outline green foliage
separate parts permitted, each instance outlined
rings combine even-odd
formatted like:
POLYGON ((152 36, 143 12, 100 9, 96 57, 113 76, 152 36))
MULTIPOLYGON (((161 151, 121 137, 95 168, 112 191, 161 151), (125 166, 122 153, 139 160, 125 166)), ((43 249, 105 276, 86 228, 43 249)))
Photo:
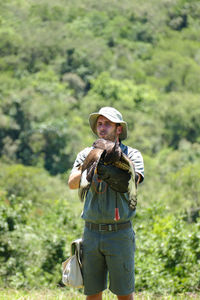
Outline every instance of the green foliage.
MULTIPOLYGON (((0 96, 1 128, 0 142, 1 154, 5 161, 17 162, 29 165, 37 165, 45 167, 51 174, 63 173, 66 168, 70 168, 74 158, 74 153, 81 149, 81 144, 91 143, 93 136, 86 131, 86 119, 89 113, 103 105, 113 105, 123 112, 129 123, 129 143, 135 144, 145 153, 150 155, 158 152, 164 147, 176 147, 181 135, 190 141, 195 142, 199 140, 198 125, 193 120, 193 112, 188 132, 185 137, 186 128, 190 122, 189 115, 181 115, 171 120, 167 110, 173 105, 172 101, 178 101, 183 111, 187 111, 189 104, 184 94, 193 99, 199 91, 199 37, 197 33, 199 28, 199 4, 197 0, 161 3, 155 0, 152 4, 148 2, 128 1, 121 3, 114 3, 110 6, 103 2, 94 4, 89 0, 83 3, 77 2, 75 8, 69 1, 64 5, 62 1, 44 1, 40 2, 36 1, 27 3, 15 1, 0 4, 2 13, 0 36, 2 57, 0 61, 0 67, 2 71, 0 96), (85 142, 80 131, 80 125, 83 125, 82 133, 87 137, 85 142), (163 107, 165 114, 160 117, 163 107), (73 123, 78 117, 78 123, 73 123), (175 98, 172 92, 176 92, 175 98)), ((180 113, 178 105, 174 113, 180 113)))
POLYGON ((178 211, 186 214, 189 221, 196 219, 199 214, 199 174, 199 166, 200 148, 198 143, 192 144, 183 139, 179 145, 179 149, 175 151, 172 149, 165 149, 159 152, 154 158, 149 156, 144 156, 145 168, 146 175, 144 184, 138 189, 139 199, 139 208, 148 207, 159 200, 160 200, 168 207, 172 214, 178 211))
POLYGON ((199 142, 199 123, 198 121, 200 116, 199 101, 198 97, 196 95, 190 94, 185 93, 184 95, 180 94, 173 93, 169 95, 171 96, 167 96, 168 102, 168 106, 164 102, 162 105, 162 110, 160 115, 164 122, 165 130, 164 129, 165 140, 169 146, 176 148, 182 139, 186 139, 188 141, 192 143, 199 142))
POLYGON ((136 290, 150 290, 158 293, 173 292, 173 293, 198 290, 200 284, 199 280, 200 260, 199 244, 200 240, 199 229, 200 223, 198 222, 189 227, 185 222, 181 216, 171 214, 157 202, 152 207, 145 211, 144 210, 140 211, 135 225, 137 238, 136 243, 137 248, 136 255, 136 290))
MULTIPOLYGON (((147 81, 158 89, 167 93, 174 91, 190 91, 194 93, 199 93, 199 88, 197 84, 198 79, 200 75, 198 66, 193 59, 185 55, 183 56, 173 50, 171 51, 166 51, 166 49, 162 50, 158 48, 158 52, 155 51, 153 56, 151 60, 147 63, 145 68, 148 75, 147 81)), ((170 43, 173 41, 169 41, 170 43)))
POLYGON ((72 212, 69 200, 73 201, 66 192, 66 188, 59 179, 50 177, 41 169, 37 169, 21 166, 5 166, 1 165, 1 169, 0 220, 1 218, 0 227, 1 235, 0 239, 1 285, 5 286, 24 287, 54 286, 61 282, 61 264, 69 254, 69 249, 71 240, 81 235, 80 221, 77 221, 76 213, 72 212), (67 245, 67 253, 65 248, 67 245))
POLYGON ((198 214, 199 209, 200 205, 199 192, 200 194, 199 185, 200 176, 199 169, 199 164, 187 164, 187 166, 182 168, 178 171, 176 173, 172 173, 168 175, 168 180, 171 187, 171 189, 168 194, 169 199, 168 202, 172 207, 177 206, 181 206, 182 210, 183 210, 187 211, 189 216, 191 219, 195 219, 198 214))
POLYGON ((88 123, 88 115, 104 105, 113 106, 120 110, 128 124, 128 137, 126 144, 138 149, 143 153, 145 165, 145 181, 138 190, 138 216, 135 221, 138 234, 137 275, 137 290, 147 289, 157 292, 169 291, 175 293, 199 288, 199 201, 200 115, 199 104, 200 52, 199 48, 200 14, 200 5, 198 0, 159 1, 104 1, 76 1, 76 5, 69 1, 37 0, 23 1, 13 0, 0 2, 0 71, 0 202, 0 234, 0 284, 21 287, 55 286, 60 283, 60 263, 65 257, 65 243, 67 238, 67 252, 71 240, 81 235, 80 204, 75 204, 78 198, 63 183, 69 173, 77 153, 83 148, 92 144, 96 137, 91 133, 88 123), (158 205, 158 200, 168 207, 170 213, 158 205))
POLYGON ((71 100, 72 96, 67 84, 59 82, 57 77, 52 70, 47 69, 46 72, 41 72, 34 74, 31 88, 30 86, 30 77, 21 77, 21 86, 17 86, 14 92, 14 86, 8 86, 10 91, 6 101, 2 101, 1 106, 3 118, 1 128, 0 143, 2 144, 1 153, 5 161, 18 162, 27 165, 36 165, 43 166, 52 174, 62 173, 71 166, 72 161, 71 156, 71 149, 67 150, 67 144, 70 140, 69 126, 67 120, 70 109, 75 105, 71 100), (41 105, 41 109, 37 108, 41 105))
MULTIPOLYGON (((74 193, 69 193, 58 178, 51 177, 41 169, 19 165, 9 166, 1 164, 1 169, 0 220, 0 226, 1 236, 0 240, 1 286, 24 287, 31 287, 48 286, 54 287, 61 282, 61 263, 69 253, 70 242, 76 237, 80 237, 82 230, 82 225, 78 217, 80 210, 75 203, 74 193), (67 253, 65 248, 67 245, 67 253)), ((198 218, 195 223, 187 223, 185 216, 174 215, 156 200, 150 208, 142 208, 140 203, 136 217, 133 222, 136 233, 136 291, 149 290, 155 293, 173 293, 199 290, 199 285, 200 238, 199 233, 200 226, 198 218)), ((198 175, 193 167, 185 171, 190 171, 189 180, 196 178, 196 194, 198 194, 198 175), (191 171, 195 174, 192 178, 191 171)), ((187 178, 181 170, 182 178, 187 178)), ((178 181, 183 180, 178 175, 178 181)), ((182 181, 180 186, 186 186, 182 181)), ((188 180, 188 189, 191 184, 188 180)), ((173 179, 176 188, 178 186, 173 179)))

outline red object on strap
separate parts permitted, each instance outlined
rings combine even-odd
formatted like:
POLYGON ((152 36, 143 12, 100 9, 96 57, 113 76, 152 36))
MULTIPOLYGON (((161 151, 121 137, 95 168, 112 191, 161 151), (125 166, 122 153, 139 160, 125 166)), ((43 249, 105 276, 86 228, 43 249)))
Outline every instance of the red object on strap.
POLYGON ((118 221, 120 219, 119 210, 118 208, 115 208, 115 221, 118 221))

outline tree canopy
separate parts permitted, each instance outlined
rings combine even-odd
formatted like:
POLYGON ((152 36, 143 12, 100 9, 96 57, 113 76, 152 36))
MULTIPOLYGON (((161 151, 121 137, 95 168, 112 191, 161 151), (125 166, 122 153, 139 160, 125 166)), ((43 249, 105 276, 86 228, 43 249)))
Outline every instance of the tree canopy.
MULTIPOLYGON (((73 234, 79 235, 81 223, 73 221, 73 212, 64 205, 69 205, 71 197, 77 201, 75 194, 70 192, 66 186, 67 178, 77 153, 85 147, 91 145, 96 138, 89 128, 88 115, 103 106, 112 106, 119 110, 128 124, 128 138, 124 143, 140 150, 144 157, 145 169, 145 180, 138 192, 138 210, 144 210, 144 216, 148 216, 153 233, 149 237, 156 249, 152 266, 156 266, 156 259, 164 259, 163 264, 156 269, 157 274, 161 271, 170 288, 170 273, 176 282, 175 291, 181 291, 185 280, 188 290, 193 278, 186 276, 186 269, 192 270, 194 263, 199 267, 199 252, 195 248, 199 237, 197 233, 200 207, 199 189, 200 169, 200 107, 199 103, 200 81, 200 2, 196 0, 147 0, 101 1, 87 0, 83 1, 53 0, 10 0, 0 2, 0 162, 1 166, 0 175, 1 222, 0 229, 2 233, 0 253, 0 262, 6 262, 8 267, 1 270, 2 284, 9 276, 9 282, 16 285, 31 286, 35 285, 34 276, 40 277, 40 285, 50 282, 59 282, 59 274, 54 281, 50 268, 57 259, 61 261, 64 256, 64 240, 59 226, 74 228, 73 234), (34 241, 36 250, 45 245, 47 250, 42 251, 43 258, 38 261, 42 271, 35 269, 26 281, 28 267, 22 258, 23 254, 30 263, 32 258, 28 252, 30 239, 34 241), (187 231, 189 225, 195 231, 187 243, 187 253, 192 252, 188 266, 183 253, 171 253, 171 247, 182 247, 185 241, 179 234, 187 231), (166 218, 167 229, 162 222, 164 208, 157 209, 158 220, 148 210, 159 201, 169 208, 166 218), (24 235, 27 229, 27 234, 21 246, 16 251, 15 242, 24 235), (57 237, 53 237, 52 229, 59 213, 61 218, 55 229, 57 237), (37 215, 42 214, 41 228, 37 228, 37 215), (165 244, 160 251, 156 237, 165 244), (181 213, 180 224, 173 215, 181 213), (38 234, 40 229, 45 231, 40 240, 38 234), (165 241, 164 236, 169 226, 169 235, 165 241), (173 226, 178 240, 173 240, 173 226), (55 211, 51 212, 49 208, 52 203, 55 211), (176 262, 175 256, 184 259, 176 262), (158 228, 154 223, 158 221, 158 228)), ((157 275, 155 283, 151 282, 142 257, 138 257, 141 264, 137 272, 139 276, 145 272, 147 276, 139 279, 140 288, 156 289, 155 285, 164 286, 157 275)), ((141 229, 141 244, 146 231, 141 229)), ((195 288, 199 288, 199 282, 193 281, 195 288)), ((53 271, 59 272, 59 267, 57 263, 53 271)), ((145 249, 141 247, 141 253, 145 253, 145 249)))

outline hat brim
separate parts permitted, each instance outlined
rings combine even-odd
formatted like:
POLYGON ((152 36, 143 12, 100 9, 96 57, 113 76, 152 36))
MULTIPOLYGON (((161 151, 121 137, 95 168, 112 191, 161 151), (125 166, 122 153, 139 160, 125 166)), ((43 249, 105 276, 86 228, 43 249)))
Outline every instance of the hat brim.
POLYGON ((117 120, 110 115, 111 114, 101 113, 102 114, 96 113, 92 113, 91 115, 90 113, 89 120, 90 126, 93 132, 97 135, 96 127, 96 123, 99 116, 103 116, 110 120, 110 121, 114 123, 119 124, 123 127, 122 132, 119 136, 120 139, 123 140, 127 138, 127 123, 125 121, 117 120))

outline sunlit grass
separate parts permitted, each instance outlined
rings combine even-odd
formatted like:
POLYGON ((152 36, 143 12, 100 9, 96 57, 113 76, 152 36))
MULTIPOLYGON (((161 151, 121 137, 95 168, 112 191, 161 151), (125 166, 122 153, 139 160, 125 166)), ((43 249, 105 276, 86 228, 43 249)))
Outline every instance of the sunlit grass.
MULTIPOLYGON (((0 299, 3 300, 65 300, 82 300, 86 297, 78 291, 74 290, 65 289, 64 287, 59 289, 55 289, 51 290, 47 289, 35 290, 20 290, 4 289, 0 289, 0 299)), ((194 294, 190 293, 184 294, 180 294, 175 296, 173 295, 159 295, 151 294, 147 292, 137 293, 134 298, 136 300, 152 300, 156 299, 165 300, 188 300, 195 299, 200 300, 200 294, 194 294)), ((105 291, 103 295, 103 300, 111 300, 118 299, 111 292, 105 291)))

